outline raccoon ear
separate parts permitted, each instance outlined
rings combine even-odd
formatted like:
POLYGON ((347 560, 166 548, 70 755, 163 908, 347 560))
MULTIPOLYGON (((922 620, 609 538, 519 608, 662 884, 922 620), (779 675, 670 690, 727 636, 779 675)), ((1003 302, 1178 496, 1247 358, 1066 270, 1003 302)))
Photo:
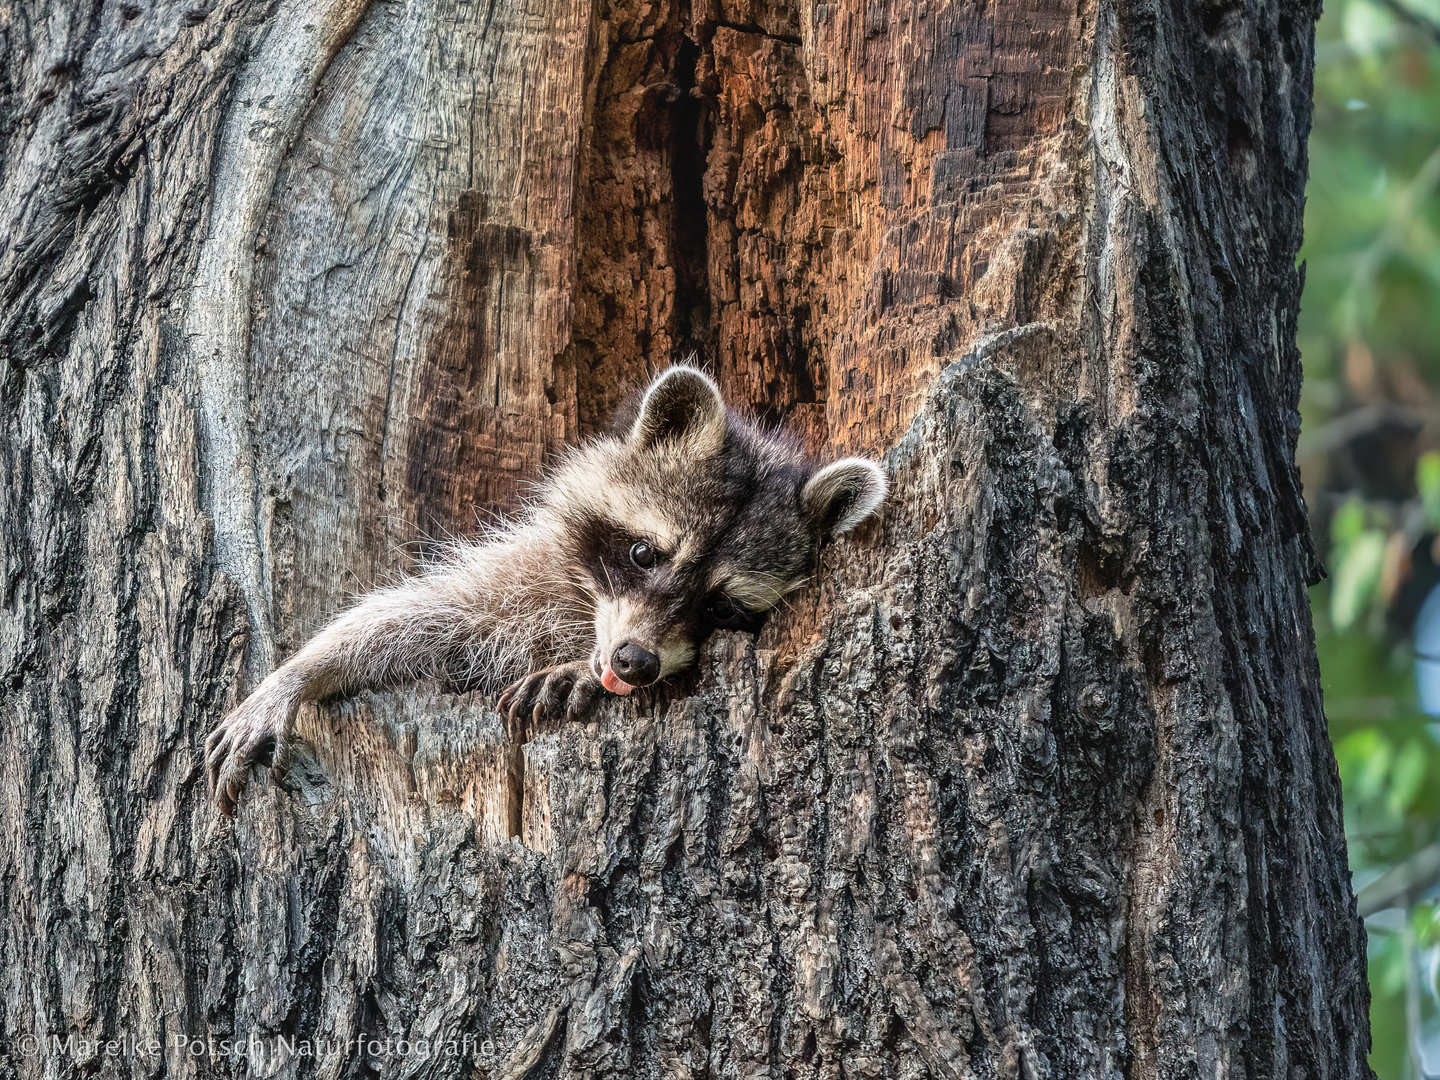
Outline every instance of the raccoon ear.
POLYGON ((802 507, 813 528, 825 539, 841 536, 852 529, 876 510, 885 497, 888 485, 884 472, 876 462, 861 458, 847 458, 829 464, 815 473, 805 485, 801 493, 802 507))
POLYGON ((641 448, 649 448, 663 441, 683 438, 695 440, 704 449, 719 449, 724 433, 725 406, 717 386, 708 376, 693 367, 675 365, 659 375, 646 392, 630 437, 641 448))

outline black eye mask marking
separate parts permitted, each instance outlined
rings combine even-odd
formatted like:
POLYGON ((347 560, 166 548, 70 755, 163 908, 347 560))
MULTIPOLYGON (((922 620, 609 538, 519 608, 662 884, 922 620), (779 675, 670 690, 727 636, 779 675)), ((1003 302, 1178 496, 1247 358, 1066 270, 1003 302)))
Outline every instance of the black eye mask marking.
POLYGON ((667 556, 648 539, 635 535, 603 517, 588 515, 572 525, 578 556, 589 571, 592 578, 604 593, 614 596, 630 590, 642 588, 649 577, 666 563, 667 556))

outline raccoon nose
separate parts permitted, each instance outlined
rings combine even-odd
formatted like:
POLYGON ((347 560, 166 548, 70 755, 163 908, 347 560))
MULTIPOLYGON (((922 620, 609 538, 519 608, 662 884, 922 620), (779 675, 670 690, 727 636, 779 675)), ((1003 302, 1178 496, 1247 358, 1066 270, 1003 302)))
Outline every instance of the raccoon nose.
POLYGON ((633 643, 625 643, 615 649, 611 658, 611 665, 616 675, 625 682, 633 686, 646 686, 657 680, 660 673, 660 661, 658 657, 645 649, 633 643))

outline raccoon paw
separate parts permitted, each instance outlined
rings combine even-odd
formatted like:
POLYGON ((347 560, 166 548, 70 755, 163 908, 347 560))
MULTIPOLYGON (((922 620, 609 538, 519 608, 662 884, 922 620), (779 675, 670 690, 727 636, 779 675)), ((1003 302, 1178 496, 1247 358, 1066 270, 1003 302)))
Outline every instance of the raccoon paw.
POLYGON ((223 814, 233 816, 239 796, 248 779, 251 768, 256 765, 283 767, 286 748, 289 717, 293 710, 288 700, 279 700, 262 686, 218 724, 207 739, 205 759, 210 794, 223 814))
POLYGON ((601 689, 601 683, 587 662, 579 661, 547 668, 527 675, 509 686, 501 695, 496 708, 512 725, 521 724, 527 720, 537 725, 547 720, 576 720, 585 713, 601 689))

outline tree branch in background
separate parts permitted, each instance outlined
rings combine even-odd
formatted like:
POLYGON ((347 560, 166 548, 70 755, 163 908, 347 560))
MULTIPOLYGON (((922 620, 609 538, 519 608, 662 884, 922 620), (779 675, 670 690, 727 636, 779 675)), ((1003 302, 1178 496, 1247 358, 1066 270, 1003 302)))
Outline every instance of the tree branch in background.
POLYGON ((1432 844, 1420 850, 1357 892, 1357 909, 1363 918, 1391 907, 1409 907, 1440 882, 1440 844, 1432 844))
POLYGON ((1297 444, 1296 457, 1301 460, 1331 454, 1359 436, 1389 425, 1413 425, 1422 426, 1440 421, 1440 411, 1393 403, 1376 403, 1353 409, 1310 431, 1302 432, 1297 444))
POLYGON ((1383 7, 1390 11, 1401 20, 1428 33, 1440 44, 1440 24, 1428 17, 1407 7, 1401 0, 1375 0, 1383 7))

